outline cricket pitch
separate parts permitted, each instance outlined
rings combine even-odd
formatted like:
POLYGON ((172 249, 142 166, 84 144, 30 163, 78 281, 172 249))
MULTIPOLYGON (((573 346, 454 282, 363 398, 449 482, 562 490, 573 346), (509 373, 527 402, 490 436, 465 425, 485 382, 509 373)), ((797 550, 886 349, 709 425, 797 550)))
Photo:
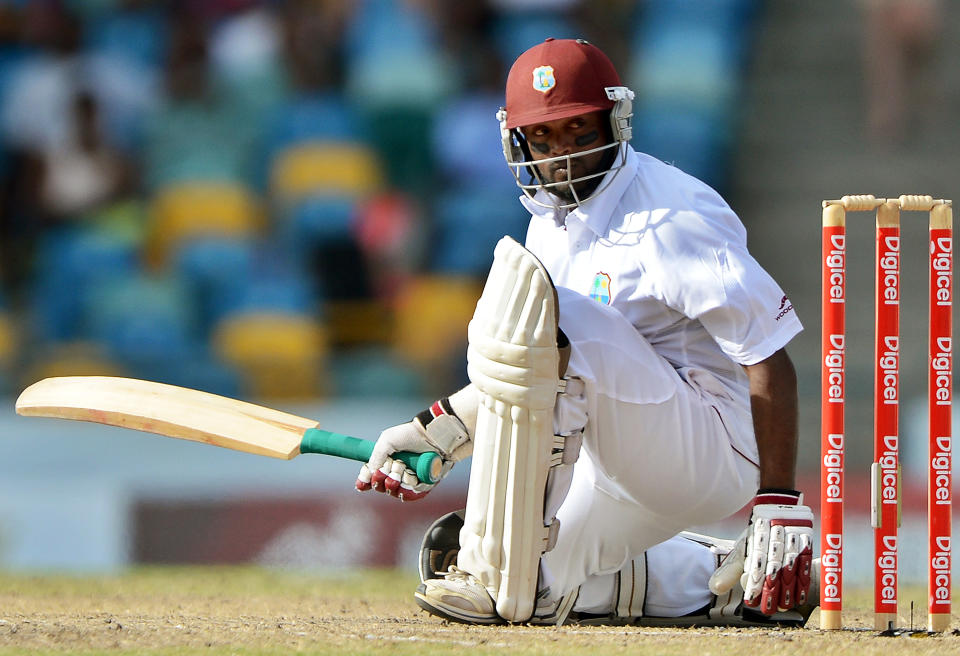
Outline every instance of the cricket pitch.
MULTIPOLYGON (((244 567, 153 567, 133 569, 119 575, 91 577, 0 575, 0 655, 31 653, 58 654, 333 654, 379 654, 428 656, 469 650, 471 656, 508 653, 514 656, 582 654, 670 654, 695 656, 730 654, 883 654, 939 654, 960 652, 960 634, 884 637, 872 631, 819 632, 817 612, 806 629, 774 630, 740 629, 659 629, 635 627, 476 627, 443 622, 417 609, 411 597, 416 581, 412 573, 392 571, 305 572, 244 567)), ((851 591, 843 622, 850 627, 866 627, 871 621, 868 591, 851 591)), ((915 626, 923 626, 923 589, 901 592, 904 624, 909 623, 909 600, 917 596, 915 626)))

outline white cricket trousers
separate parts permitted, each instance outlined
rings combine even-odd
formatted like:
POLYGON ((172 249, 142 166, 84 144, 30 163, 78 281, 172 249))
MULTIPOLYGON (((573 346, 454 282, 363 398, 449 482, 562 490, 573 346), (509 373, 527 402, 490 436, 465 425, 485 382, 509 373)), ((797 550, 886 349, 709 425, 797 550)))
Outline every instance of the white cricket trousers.
POLYGON ((741 509, 757 492, 759 473, 749 407, 724 395, 705 392, 697 383, 697 370, 675 371, 618 311, 559 287, 560 325, 571 341, 572 353, 566 375, 582 378, 586 392, 579 400, 559 396, 557 417, 580 415, 562 410, 562 403, 586 403, 587 419, 580 456, 574 468, 571 486, 557 513, 560 529, 556 546, 542 557, 544 584, 551 587, 551 597, 560 597, 593 577, 615 574, 626 562, 689 527, 715 522, 741 509), (734 444, 754 445, 748 454, 734 444))

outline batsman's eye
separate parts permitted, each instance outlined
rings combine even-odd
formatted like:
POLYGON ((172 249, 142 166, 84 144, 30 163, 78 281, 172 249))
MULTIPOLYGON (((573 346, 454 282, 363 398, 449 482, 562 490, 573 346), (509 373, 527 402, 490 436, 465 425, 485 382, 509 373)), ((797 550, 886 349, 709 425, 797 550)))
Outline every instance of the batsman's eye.
POLYGON ((582 147, 590 144, 594 142, 599 137, 599 133, 596 129, 586 134, 576 137, 575 142, 578 147, 582 147))
POLYGON ((547 143, 543 142, 538 142, 530 141, 529 144, 531 148, 542 154, 546 154, 550 151, 550 147, 547 143))

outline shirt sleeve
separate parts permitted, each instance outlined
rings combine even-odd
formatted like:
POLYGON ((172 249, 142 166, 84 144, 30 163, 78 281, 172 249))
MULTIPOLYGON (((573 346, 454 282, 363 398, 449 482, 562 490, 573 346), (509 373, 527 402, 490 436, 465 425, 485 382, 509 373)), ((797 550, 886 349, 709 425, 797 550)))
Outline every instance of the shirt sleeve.
POLYGON ((762 361, 784 346, 803 329, 792 303, 779 285, 748 251, 744 238, 735 232, 712 229, 701 217, 695 224, 697 229, 684 231, 676 240, 683 246, 670 254, 675 274, 667 280, 665 287, 668 303, 690 318, 698 320, 727 356, 739 364, 748 365, 762 361))
POLYGON ((727 244, 720 257, 721 286, 724 303, 706 309, 697 317, 725 353, 739 364, 750 365, 762 361, 783 347, 803 328, 791 301, 781 288, 744 248, 727 244))

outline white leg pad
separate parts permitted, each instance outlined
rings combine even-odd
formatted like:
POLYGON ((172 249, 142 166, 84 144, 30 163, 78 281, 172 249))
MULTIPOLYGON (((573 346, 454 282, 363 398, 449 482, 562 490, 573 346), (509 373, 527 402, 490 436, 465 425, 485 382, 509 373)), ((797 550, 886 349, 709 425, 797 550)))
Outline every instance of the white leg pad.
POLYGON ((496 247, 494 263, 469 328, 468 373, 480 396, 473 456, 458 566, 478 578, 496 601, 497 614, 511 622, 529 621, 535 608, 540 557, 555 541, 557 525, 552 514, 545 517, 545 497, 550 466, 564 459, 555 455, 553 413, 559 384, 556 309, 553 286, 544 268, 531 253, 510 238, 503 238, 496 247))

